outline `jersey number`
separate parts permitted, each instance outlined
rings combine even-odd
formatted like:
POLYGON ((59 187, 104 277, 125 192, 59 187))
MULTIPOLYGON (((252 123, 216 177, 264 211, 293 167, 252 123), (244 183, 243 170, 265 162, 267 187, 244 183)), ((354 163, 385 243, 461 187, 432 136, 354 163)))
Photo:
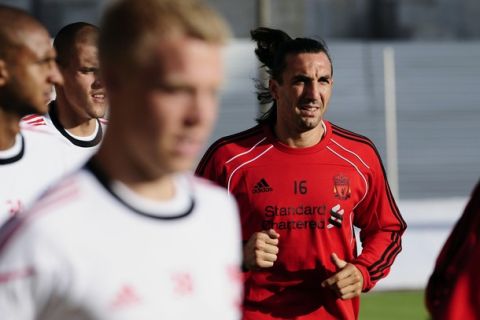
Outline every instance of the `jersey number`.
POLYGON ((299 181, 294 181, 294 194, 303 194, 301 195, 307 194, 307 187, 306 185, 307 181, 306 180, 303 180, 299 181))

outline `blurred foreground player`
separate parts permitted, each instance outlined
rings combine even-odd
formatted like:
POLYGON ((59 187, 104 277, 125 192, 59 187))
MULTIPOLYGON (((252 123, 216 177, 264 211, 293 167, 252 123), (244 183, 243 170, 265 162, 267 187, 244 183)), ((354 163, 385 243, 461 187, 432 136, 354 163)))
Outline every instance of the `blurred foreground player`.
POLYGON ((104 15, 100 39, 100 57, 111 108, 109 127, 98 153, 84 168, 54 187, 41 198, 25 218, 7 225, 0 241, 0 315, 6 319, 106 319, 110 320, 189 319, 239 319, 241 290, 238 275, 240 252, 238 213, 234 202, 226 197, 224 191, 188 173, 211 130, 217 115, 217 91, 223 79, 222 48, 226 38, 227 27, 217 15, 199 2, 192 0, 121 0, 113 3, 104 15))
POLYGON ((333 67, 326 47, 322 42, 306 38, 293 39, 280 30, 260 28, 252 31, 252 38, 258 44, 255 52, 261 63, 267 67, 270 75, 269 87, 259 93, 259 97, 273 103, 270 110, 256 127, 219 140, 208 150, 197 169, 197 174, 218 182, 237 198, 240 208, 244 245, 245 285, 244 320, 288 319, 358 319, 360 294, 371 289, 379 279, 385 277, 401 248, 401 238, 405 225, 389 189, 378 153, 369 139, 341 128, 324 119, 333 88, 333 67), (358 256, 353 226, 361 229, 362 253, 358 256))
POLYGON ((47 132, 38 128, 21 128, 20 119, 26 115, 34 113, 42 114, 47 111, 47 103, 50 96, 52 86, 62 84, 62 79, 55 62, 55 50, 51 47, 50 36, 46 30, 39 22, 22 10, 0 5, 0 226, 10 217, 17 214, 23 210, 46 189, 48 185, 66 172, 69 166, 61 157, 61 141, 47 132))
POLYGON ((479 290, 480 278, 480 181, 474 190, 461 218, 460 218, 446 242, 437 259, 436 265, 430 278, 426 291, 426 301, 427 307, 433 319, 457 320, 480 319, 480 294, 479 290))
POLYGON ((57 54, 57 62, 64 80, 63 85, 55 85, 56 99, 50 102, 48 113, 44 115, 29 115, 22 120, 25 125, 41 127, 60 137, 69 148, 65 155, 71 161, 75 161, 82 164, 97 150, 102 140, 105 128, 106 120, 102 118, 105 114, 107 105, 104 85, 100 79, 98 51, 98 37, 99 31, 96 26, 83 22, 75 22, 64 27, 57 33, 53 44, 57 54))

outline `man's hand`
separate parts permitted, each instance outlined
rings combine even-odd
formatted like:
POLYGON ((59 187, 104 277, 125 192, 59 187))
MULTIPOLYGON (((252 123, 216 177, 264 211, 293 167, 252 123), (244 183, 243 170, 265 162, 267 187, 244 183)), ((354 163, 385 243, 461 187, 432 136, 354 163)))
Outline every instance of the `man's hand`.
POLYGON ((252 270, 257 270, 261 268, 268 268, 272 267, 277 259, 279 238, 280 235, 272 229, 271 230, 258 232, 253 234, 245 245, 243 250, 244 264, 247 269, 252 270))
POLYGON ((350 299, 356 297, 360 295, 363 287, 363 277, 360 271, 352 264, 345 261, 341 259, 333 252, 331 256, 332 262, 337 266, 337 273, 322 282, 322 287, 330 288, 336 292, 337 296, 343 300, 350 299))

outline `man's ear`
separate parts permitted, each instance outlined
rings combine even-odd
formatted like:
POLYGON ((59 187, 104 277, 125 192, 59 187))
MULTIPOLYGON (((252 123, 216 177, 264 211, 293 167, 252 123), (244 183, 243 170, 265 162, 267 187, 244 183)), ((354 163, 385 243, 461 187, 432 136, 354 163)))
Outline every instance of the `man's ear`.
POLYGON ((272 96, 275 100, 278 100, 278 87, 279 85, 277 81, 273 79, 270 79, 269 82, 269 89, 272 96))
POLYGON ((8 81, 9 75, 7 68, 7 66, 5 60, 1 59, 0 60, 0 86, 4 86, 8 81))

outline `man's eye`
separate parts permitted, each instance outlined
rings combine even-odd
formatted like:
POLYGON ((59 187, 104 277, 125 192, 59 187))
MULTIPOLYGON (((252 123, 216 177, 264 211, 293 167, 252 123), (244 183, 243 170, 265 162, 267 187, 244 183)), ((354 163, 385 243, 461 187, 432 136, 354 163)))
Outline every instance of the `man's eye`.
POLYGON ((43 66, 47 66, 52 65, 56 63, 55 60, 56 59, 50 58, 46 58, 44 59, 43 59, 39 61, 38 60, 38 64, 42 65, 43 66))
POLYGON ((81 68, 80 71, 81 73, 86 74, 94 73, 98 72, 98 70, 94 68, 81 68))

